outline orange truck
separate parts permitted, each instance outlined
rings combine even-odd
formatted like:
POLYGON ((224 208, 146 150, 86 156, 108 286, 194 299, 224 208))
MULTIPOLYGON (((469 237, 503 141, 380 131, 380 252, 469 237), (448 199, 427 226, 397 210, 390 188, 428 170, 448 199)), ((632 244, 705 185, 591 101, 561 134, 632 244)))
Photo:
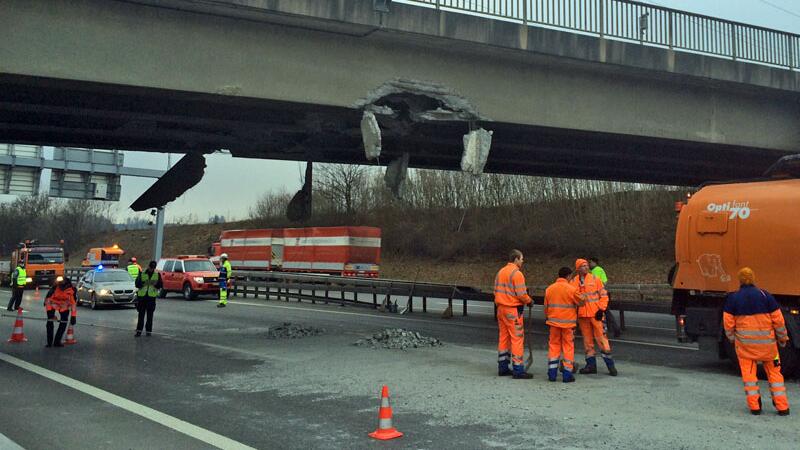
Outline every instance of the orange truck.
POLYGON ((25 269, 29 280, 27 286, 52 285, 57 277, 64 275, 64 257, 63 240, 57 244, 49 245, 41 244, 32 240, 26 240, 25 242, 18 244, 18 248, 11 253, 10 264, 10 272, 7 276, 10 278, 17 266, 17 261, 23 261, 26 265, 25 269))
POLYGON ((675 244, 676 261, 669 278, 673 289, 673 313, 676 317, 678 339, 683 342, 699 342, 701 348, 714 349, 720 357, 736 361, 733 347, 724 336, 722 325, 722 308, 728 293, 738 290, 737 271, 743 267, 751 267, 755 273, 757 286, 773 294, 780 304, 790 334, 790 344, 780 350, 784 374, 800 370, 800 233, 800 154, 783 158, 770 168, 762 179, 704 185, 685 202, 675 204, 679 212, 675 244))
POLYGON ((93 248, 89 249, 85 259, 82 262, 82 267, 96 267, 101 265, 105 267, 116 268, 120 266, 120 257, 126 253, 115 243, 113 246, 109 247, 93 248))

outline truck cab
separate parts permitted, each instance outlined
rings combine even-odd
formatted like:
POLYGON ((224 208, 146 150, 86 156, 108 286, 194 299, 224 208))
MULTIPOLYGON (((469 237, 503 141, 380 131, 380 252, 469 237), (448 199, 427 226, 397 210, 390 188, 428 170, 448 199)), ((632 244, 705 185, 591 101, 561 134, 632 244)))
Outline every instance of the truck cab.
POLYGON ((116 244, 110 247, 91 248, 82 262, 82 267, 96 267, 101 266, 109 268, 118 268, 120 265, 120 257, 126 253, 116 244))
POLYGON ((23 261, 29 281, 26 287, 34 287, 44 285, 52 285, 55 281, 57 277, 64 275, 64 266, 65 256, 63 248, 63 240, 58 244, 40 244, 35 241, 27 241, 19 244, 17 249, 11 254, 11 273, 15 270, 17 261, 23 261))

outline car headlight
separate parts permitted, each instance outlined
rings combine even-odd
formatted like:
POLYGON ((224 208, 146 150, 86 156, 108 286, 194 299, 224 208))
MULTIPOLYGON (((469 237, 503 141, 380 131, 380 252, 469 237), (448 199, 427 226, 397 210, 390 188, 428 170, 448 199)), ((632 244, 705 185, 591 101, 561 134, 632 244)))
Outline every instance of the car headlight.
POLYGON ((26 279, 26 283, 32 283, 33 281, 34 280, 30 277, 27 277, 26 279))
POLYGON ((102 289, 98 292, 100 296, 106 296, 111 295, 111 291, 107 289, 102 289))
POLYGON ((203 283, 204 280, 203 277, 195 277, 193 278, 196 283, 203 283))

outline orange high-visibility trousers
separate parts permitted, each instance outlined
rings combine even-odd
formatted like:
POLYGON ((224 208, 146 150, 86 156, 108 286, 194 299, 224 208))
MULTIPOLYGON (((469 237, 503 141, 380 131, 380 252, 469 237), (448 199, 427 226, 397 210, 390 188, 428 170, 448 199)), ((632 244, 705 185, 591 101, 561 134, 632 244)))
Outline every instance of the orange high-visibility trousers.
POLYGON ((498 354, 502 356, 507 355, 510 349, 511 354, 512 364, 519 367, 523 364, 524 348, 524 327, 522 314, 518 312, 517 307, 497 305, 497 320, 499 329, 498 350, 498 354))
POLYGON ((596 353, 595 350, 594 343, 596 340, 601 352, 605 355, 609 355, 611 352, 611 348, 604 330, 603 322, 589 317, 579 317, 578 321, 583 339, 585 353, 586 357, 594 357, 596 353))
MULTIPOLYGON (((761 409, 759 403, 760 397, 757 374, 757 369, 758 361, 747 358, 738 357, 746 397, 747 405, 750 410, 756 410, 761 409)), ((783 411, 789 409, 789 404, 783 377, 780 371, 780 367, 771 360, 761 361, 766 372, 771 393, 773 404, 778 411, 783 411)))
POLYGON ((561 359, 565 370, 573 371, 574 365, 574 345, 573 328, 562 328, 550 326, 548 360, 551 362, 561 359))

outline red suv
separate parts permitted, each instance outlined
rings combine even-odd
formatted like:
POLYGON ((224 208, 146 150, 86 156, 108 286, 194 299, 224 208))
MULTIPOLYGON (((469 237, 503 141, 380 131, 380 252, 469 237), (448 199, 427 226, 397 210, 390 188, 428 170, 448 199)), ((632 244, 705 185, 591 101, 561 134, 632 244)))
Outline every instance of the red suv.
POLYGON ((159 293, 160 298, 165 298, 168 292, 180 292, 186 300, 195 299, 198 295, 207 294, 219 295, 219 273, 217 269, 208 257, 193 255, 183 255, 172 258, 163 258, 158 261, 156 269, 161 275, 163 286, 159 293))

